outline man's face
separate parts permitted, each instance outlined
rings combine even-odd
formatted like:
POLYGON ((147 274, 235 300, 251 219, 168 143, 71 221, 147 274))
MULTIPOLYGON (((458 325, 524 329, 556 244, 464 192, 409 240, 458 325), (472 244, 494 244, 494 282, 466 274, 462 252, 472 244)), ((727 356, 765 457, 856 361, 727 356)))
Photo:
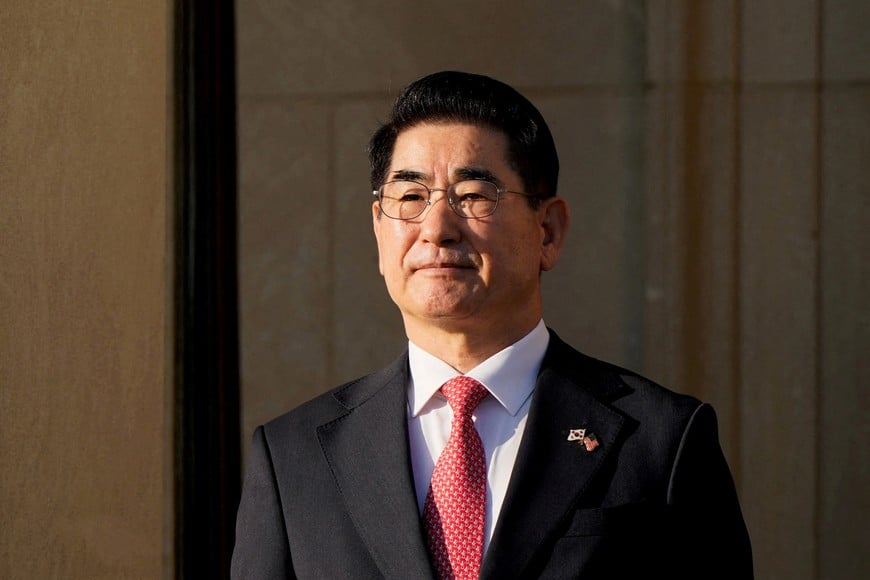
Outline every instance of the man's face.
MULTIPOLYGON (((377 202, 373 205, 373 223, 379 251, 379 266, 391 296, 404 316, 406 329, 438 327, 453 331, 483 331, 504 328, 504 319, 515 319, 522 325, 535 324, 541 315, 540 294, 540 271, 552 268, 562 243, 554 244, 547 222, 553 200, 545 200, 539 209, 532 209, 522 195, 503 193, 494 215, 479 219, 465 219, 455 214, 448 204, 443 190, 431 194, 432 203, 420 217, 408 221, 395 220, 380 214, 377 202)), ((507 190, 524 191, 524 183, 507 162, 507 139, 502 133, 473 125, 441 123, 424 123, 405 130, 397 137, 387 180, 412 179, 433 188, 442 189, 471 175, 489 176, 488 180, 507 190)))

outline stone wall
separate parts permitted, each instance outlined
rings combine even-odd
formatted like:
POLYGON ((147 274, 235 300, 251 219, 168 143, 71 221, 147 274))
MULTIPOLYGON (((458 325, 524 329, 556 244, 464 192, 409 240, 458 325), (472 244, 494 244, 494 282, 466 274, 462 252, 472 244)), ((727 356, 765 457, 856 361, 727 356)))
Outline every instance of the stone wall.
POLYGON ((262 1, 237 3, 239 39, 240 261, 244 446, 256 425, 330 387, 385 364, 404 347, 401 321, 378 276, 371 222, 365 144, 402 85, 440 68, 481 72, 511 83, 538 104, 554 131, 563 169, 559 190, 572 204, 573 226, 561 264, 545 277, 545 320, 584 352, 634 368, 669 386, 711 401, 719 411, 721 438, 736 477, 753 540, 758 578, 857 578, 866 575, 870 533, 862 515, 868 509, 868 365, 865 354, 870 346, 868 198, 870 125, 870 12, 863 1, 617 0, 498 2, 448 0, 424 9, 412 2, 262 1))
POLYGON ((168 116, 170 59, 167 5, 126 0, 36 1, 10 0, 0 9, 0 472, 0 577, 8 580, 44 578, 85 579, 162 578, 171 571, 171 443, 167 430, 167 310, 172 294, 167 271, 168 116))

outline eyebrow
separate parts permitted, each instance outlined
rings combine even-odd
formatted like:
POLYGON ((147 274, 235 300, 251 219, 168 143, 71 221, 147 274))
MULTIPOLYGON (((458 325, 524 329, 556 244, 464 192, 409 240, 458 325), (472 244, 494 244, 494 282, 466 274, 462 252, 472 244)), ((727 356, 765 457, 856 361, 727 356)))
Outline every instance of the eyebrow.
POLYGON ((393 172, 391 178, 392 180, 403 181, 416 181, 420 182, 426 180, 427 176, 420 172, 409 170, 398 170, 393 172))
MULTIPOLYGON (((454 171, 454 177, 457 181, 470 180, 482 180, 500 184, 500 182, 493 173, 486 169, 475 167, 461 167, 454 171)), ((429 176, 421 172, 410 170, 397 170, 392 173, 391 178, 393 180, 426 182, 429 178, 429 176)))
POLYGON ((499 183, 493 173, 486 169, 473 167, 463 167, 458 169, 454 172, 457 178, 461 180, 481 180, 499 183))

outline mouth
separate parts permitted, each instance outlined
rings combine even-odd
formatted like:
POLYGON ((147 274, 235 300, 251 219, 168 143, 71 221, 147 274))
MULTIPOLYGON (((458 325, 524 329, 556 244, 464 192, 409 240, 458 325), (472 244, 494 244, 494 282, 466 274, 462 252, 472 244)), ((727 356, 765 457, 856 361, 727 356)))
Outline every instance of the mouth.
POLYGON ((412 260, 409 265, 410 272, 420 272, 434 274, 442 273, 446 274, 469 270, 477 270, 477 266, 472 256, 460 251, 441 251, 426 255, 419 255, 416 260, 412 260))
POLYGON ((458 256, 451 256, 449 257, 443 256, 427 262, 422 262, 414 266, 414 270, 457 270, 466 270, 474 267, 474 263, 469 259, 458 256))
POLYGON ((418 266, 417 269, 434 269, 455 268, 466 269, 471 267, 471 265, 452 262, 440 262, 436 263, 429 263, 418 266))
POLYGON ((425 271, 433 273, 444 272, 453 272, 463 270, 470 270, 474 269, 474 265, 466 261, 436 261, 418 265, 413 268, 413 271, 425 271))

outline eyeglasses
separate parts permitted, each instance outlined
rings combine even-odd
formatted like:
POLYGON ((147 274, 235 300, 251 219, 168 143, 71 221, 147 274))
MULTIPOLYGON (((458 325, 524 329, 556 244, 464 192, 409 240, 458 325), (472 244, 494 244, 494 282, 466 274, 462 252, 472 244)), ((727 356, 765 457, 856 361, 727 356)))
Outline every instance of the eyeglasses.
POLYGON ((372 193, 378 199, 381 211, 389 218, 400 220, 410 220, 419 217, 431 203, 431 193, 437 191, 445 191, 448 204, 457 215, 466 219, 480 219, 492 215, 498 206, 500 195, 504 193, 512 193, 533 198, 530 194, 500 188, 492 182, 480 180, 466 180, 451 184, 447 189, 432 189, 423 184, 413 181, 399 180, 386 183, 372 193))

